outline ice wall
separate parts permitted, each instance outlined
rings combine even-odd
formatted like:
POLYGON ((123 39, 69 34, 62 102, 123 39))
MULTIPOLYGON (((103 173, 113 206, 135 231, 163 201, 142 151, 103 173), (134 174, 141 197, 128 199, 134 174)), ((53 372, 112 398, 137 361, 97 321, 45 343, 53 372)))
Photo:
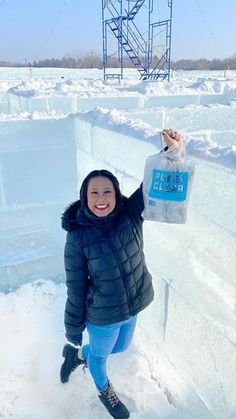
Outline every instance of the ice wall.
MULTIPOLYGON (((194 182, 190 204, 188 224, 180 226, 146 222, 144 230, 146 259, 153 277, 156 294, 154 303, 140 315, 138 332, 143 338, 142 350, 149 356, 150 376, 161 385, 172 402, 184 408, 190 417, 201 419, 230 419, 235 416, 236 408, 235 370, 236 360, 234 262, 236 258, 234 208, 235 172, 196 159, 197 171, 194 182), (208 182, 203 181, 208 175, 208 182)), ((0 122, 1 137, 0 152, 0 210, 1 214, 0 237, 1 260, 0 267, 1 290, 8 290, 28 281, 41 277, 59 279, 63 277, 63 249, 65 234, 59 230, 60 215, 64 207, 76 197, 81 180, 93 168, 107 168, 117 175, 120 181, 123 193, 129 195, 139 184, 142 179, 145 157, 156 152, 155 146, 102 127, 89 121, 81 114, 57 120, 24 120, 0 122)))
POLYGON ((0 91, 0 114, 3 113, 4 113, 8 114, 9 112, 9 104, 8 95, 7 91, 0 91))
MULTIPOLYGON (((236 359, 235 346, 236 341, 235 328, 235 299, 234 262, 236 257, 235 234, 236 223, 229 213, 228 218, 221 215, 232 205, 232 195, 234 195, 235 174, 218 166, 196 160, 198 174, 194 182, 189 212, 189 219, 186 225, 169 225, 151 222, 145 222, 145 252, 149 268, 153 274, 156 296, 154 304, 140 315, 140 332, 145 336, 143 348, 149 355, 151 377, 165 387, 169 398, 182 405, 191 417, 202 419, 217 418, 233 418, 236 413, 235 393, 236 389, 234 375, 236 359), (213 208, 212 197, 215 193, 214 207, 218 201, 218 208, 213 208), (209 183, 204 185, 201 179, 209 178, 209 183), (225 183, 233 185, 226 192, 225 183), (224 203, 220 199, 224 193, 224 203)), ((156 152, 155 146, 135 139, 103 128, 90 123, 81 115, 74 119, 77 150, 78 172, 78 183, 89 170, 105 167, 115 173, 120 181, 123 193, 129 195, 139 184, 142 178, 145 157, 156 152)))
MULTIPOLYGON (((12 114, 26 112, 51 112, 53 111, 67 113, 88 110, 92 110, 97 106, 101 107, 123 109, 123 110, 138 109, 143 110, 160 107, 171 108, 185 107, 189 105, 202 107, 217 104, 226 104, 235 99, 235 92, 231 91, 223 93, 208 95, 199 93, 191 94, 160 94, 145 94, 145 90, 140 92, 138 90, 133 92, 128 89, 120 89, 120 92, 112 92, 108 90, 107 93, 100 94, 92 92, 92 96, 89 95, 89 87, 83 91, 80 88, 76 94, 65 95, 63 91, 61 84, 55 85, 55 91, 45 93, 47 90, 45 86, 41 96, 39 92, 37 96, 33 90, 17 90, 21 85, 11 88, 7 91, 0 92, 0 112, 12 114)), ((141 86, 144 88, 145 84, 141 86)))
POLYGON ((211 141, 214 141, 218 144, 227 145, 231 145, 235 144, 236 134, 236 102, 232 102, 231 104, 219 104, 219 103, 210 106, 194 105, 194 101, 189 105, 182 107, 177 107, 173 100, 173 108, 170 101, 170 107, 167 107, 167 103, 161 107, 153 109, 133 110, 126 111, 125 113, 129 118, 139 119, 160 130, 164 127, 174 127, 178 130, 194 137, 195 138, 204 137, 211 141))
POLYGON ((1 216, 0 229, 0 287, 2 292, 19 286, 23 282, 43 277, 56 278, 62 275, 63 269, 61 254, 62 246, 61 232, 58 228, 60 221, 60 215, 66 202, 68 202, 75 193, 77 175, 76 166, 76 155, 72 123, 69 118, 57 120, 32 120, 0 121, 1 140, 0 145, 0 212, 1 216))

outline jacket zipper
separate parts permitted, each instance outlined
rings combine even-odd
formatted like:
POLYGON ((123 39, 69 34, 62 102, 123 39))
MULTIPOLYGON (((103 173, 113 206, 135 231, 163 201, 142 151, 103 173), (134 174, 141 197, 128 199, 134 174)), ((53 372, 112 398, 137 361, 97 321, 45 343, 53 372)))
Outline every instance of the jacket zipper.
POLYGON ((120 271, 122 280, 126 293, 128 306, 129 310, 129 314, 133 315, 132 314, 132 311, 130 303, 129 292, 125 283, 125 275, 123 267, 118 257, 117 258, 117 253, 115 248, 114 247, 113 243, 111 241, 110 236, 109 238, 107 234, 107 240, 109 244, 116 261, 120 271))

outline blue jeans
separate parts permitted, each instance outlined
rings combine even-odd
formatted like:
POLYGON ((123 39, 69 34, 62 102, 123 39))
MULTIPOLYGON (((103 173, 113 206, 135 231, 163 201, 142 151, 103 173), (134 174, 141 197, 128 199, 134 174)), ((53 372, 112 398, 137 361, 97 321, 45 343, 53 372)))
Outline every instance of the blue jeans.
POLYGON ((116 323, 103 326, 99 326, 86 322, 87 329, 89 336, 89 344, 83 346, 82 351, 83 357, 88 363, 89 369, 97 388, 101 391, 107 387, 108 381, 106 366, 106 362, 109 355, 112 354, 124 351, 128 348, 133 336, 137 320, 137 316, 133 316, 127 320, 116 323))

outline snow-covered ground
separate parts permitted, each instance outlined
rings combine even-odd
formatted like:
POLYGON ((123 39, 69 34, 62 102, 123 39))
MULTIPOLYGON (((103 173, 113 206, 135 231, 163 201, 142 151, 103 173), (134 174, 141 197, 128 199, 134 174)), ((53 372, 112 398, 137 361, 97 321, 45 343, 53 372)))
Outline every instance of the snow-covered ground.
POLYGON ((60 214, 68 203, 76 198, 81 179, 93 168, 106 167, 117 175, 125 194, 131 193, 141 180, 146 156, 160 148, 157 132, 169 126, 182 131, 188 153, 195 163, 196 170, 189 207, 188 223, 181 227, 150 222, 145 225, 146 259, 153 274, 156 298, 153 304, 141 315, 133 344, 127 353, 110 359, 109 370, 113 383, 129 407, 132 419, 182 419, 194 417, 198 419, 234 419, 236 415, 235 385, 236 363, 236 324, 235 320, 236 292, 235 276, 236 254, 236 72, 175 73, 170 83, 139 82, 135 72, 129 71, 125 80, 119 84, 102 82, 102 72, 97 70, 35 69, 0 69, 0 251, 1 307, 0 384, 0 417, 26 419, 84 419, 108 417, 100 404, 88 373, 75 372, 69 384, 60 385, 58 373, 62 359, 61 353, 64 342, 63 314, 66 289, 63 280, 63 253, 64 235, 59 229, 60 214))
MULTIPOLYGON (((1 382, 0 417, 7 419, 13 418, 52 419, 77 419, 106 418, 110 417, 106 412, 98 399, 96 390, 88 372, 76 371, 72 376, 68 384, 62 385, 59 379, 59 371, 62 359, 61 351, 64 344, 63 317, 63 310, 66 293, 64 284, 56 286, 52 281, 40 281, 24 285, 18 290, 0 298, 1 312, 1 382)), ((165 418, 177 418, 174 408, 167 404, 167 400, 154 380, 152 380, 147 357, 139 348, 139 335, 136 339, 127 353, 110 359, 109 366, 110 375, 117 390, 129 407, 133 418, 148 418, 152 419, 165 418)), ((84 342, 88 339, 85 333, 84 342)))

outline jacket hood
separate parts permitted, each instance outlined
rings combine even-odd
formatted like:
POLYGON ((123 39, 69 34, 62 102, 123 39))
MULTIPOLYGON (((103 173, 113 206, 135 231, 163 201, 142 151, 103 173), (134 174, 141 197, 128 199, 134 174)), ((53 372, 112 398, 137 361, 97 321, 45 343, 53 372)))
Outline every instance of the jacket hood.
POLYGON ((80 207, 81 209, 81 204, 79 200, 78 200, 69 205, 66 209, 62 215, 61 220, 61 224, 63 229, 69 232, 76 228, 77 224, 77 214, 80 207))
POLYGON ((63 229, 69 232, 73 231, 75 229, 80 225, 87 226, 95 225, 100 226, 108 225, 110 222, 114 221, 123 208, 123 201, 127 198, 123 197, 117 203, 114 211, 110 214, 104 217, 99 217, 94 214, 87 208, 82 206, 80 200, 78 200, 69 205, 62 215, 61 220, 62 220, 61 224, 63 229))

